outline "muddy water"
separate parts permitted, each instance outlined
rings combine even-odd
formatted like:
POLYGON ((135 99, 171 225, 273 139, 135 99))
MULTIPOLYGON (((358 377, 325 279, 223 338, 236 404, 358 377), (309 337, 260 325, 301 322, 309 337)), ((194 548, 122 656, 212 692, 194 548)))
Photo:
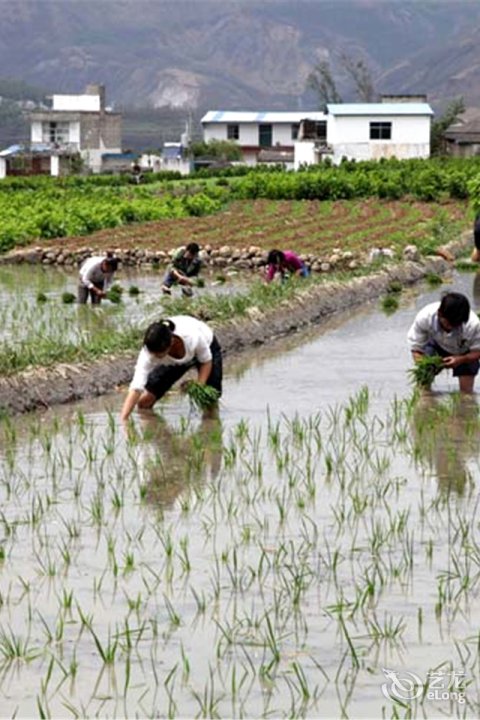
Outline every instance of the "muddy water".
MULTIPOLYGON (((113 304, 106 300, 92 313, 89 308, 80 308, 75 304, 67 305, 62 302, 62 293, 77 294, 78 271, 30 265, 10 266, 0 266, 0 339, 15 343, 21 342, 27 335, 31 338, 33 332, 54 338, 59 334, 62 338, 66 333, 73 337, 84 334, 98 327, 107 328, 109 324, 143 322, 150 309, 156 316, 161 310, 165 297, 160 289, 166 269, 146 270, 134 268, 123 268, 116 275, 114 280, 124 288, 121 304, 113 304), (141 294, 129 295, 129 289, 134 285, 141 294), (37 302, 39 293, 47 296, 47 302, 37 302), (26 317, 30 318, 27 325, 24 321, 26 317)), ((246 288, 252 276, 237 273, 205 270, 201 275, 206 287, 195 289, 195 293, 216 294, 238 292, 246 288)), ((175 287, 171 297, 181 297, 181 288, 175 287)))
MULTIPOLYGON (((172 393, 159 415, 135 420, 137 434, 127 437, 117 423, 122 394, 4 423, 0 499, 0 541, 4 556, 0 570, 0 657, 5 658, 0 683, 2 716, 199 717, 393 717, 479 717, 478 625, 480 620, 477 494, 480 480, 477 400, 458 402, 451 393, 457 386, 446 373, 437 378, 434 395, 413 405, 406 370, 410 363, 404 335, 418 308, 440 296, 440 289, 402 295, 400 310, 387 318, 375 304, 333 320, 319 330, 285 339, 228 364, 220 417, 201 420, 182 397, 172 393), (457 684, 464 676, 468 686, 465 703, 457 684), (436 671, 429 690, 415 686, 436 671), (20 660, 8 662, 16 639, 20 660)), ((466 293, 479 308, 475 278, 458 274, 449 286, 466 293)))

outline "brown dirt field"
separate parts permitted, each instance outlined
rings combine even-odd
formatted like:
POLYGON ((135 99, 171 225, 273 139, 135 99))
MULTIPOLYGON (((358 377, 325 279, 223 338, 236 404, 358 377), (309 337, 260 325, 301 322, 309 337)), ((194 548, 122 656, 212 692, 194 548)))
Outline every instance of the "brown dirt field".
MULTIPOLYGON (((103 230, 88 236, 62 238, 41 242, 44 248, 63 248, 70 250, 87 247, 100 251, 130 248, 167 251, 192 241, 215 247, 226 245, 239 249, 253 245, 266 249, 275 247, 320 255, 338 246, 345 250, 367 250, 372 247, 390 245, 392 241, 397 243, 400 231, 405 244, 427 232, 427 224, 437 216, 440 207, 451 220, 460 222, 465 229, 470 224, 465 203, 450 201, 441 204, 399 201, 382 201, 374 199, 355 201, 339 201, 327 203, 319 201, 281 201, 259 200, 251 202, 234 202, 217 214, 199 218, 170 219, 103 230), (396 239, 388 239, 396 233, 396 239)), ((31 245, 39 245, 38 240, 31 245)))

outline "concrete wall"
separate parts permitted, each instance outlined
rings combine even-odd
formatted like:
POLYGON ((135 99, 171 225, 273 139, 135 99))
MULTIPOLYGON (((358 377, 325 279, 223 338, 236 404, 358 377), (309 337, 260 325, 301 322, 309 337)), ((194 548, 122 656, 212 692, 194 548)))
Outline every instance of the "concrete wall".
MULTIPOLYGON (((86 166, 94 173, 100 173, 102 168, 102 154, 107 152, 105 148, 99 149, 89 148, 91 149, 84 149, 79 152, 86 166)), ((115 152, 121 152, 119 149, 115 152)))
MULTIPOLYGON (((399 159, 418 158, 428 158, 430 154, 430 117, 378 116, 330 116, 327 125, 327 143, 332 149, 334 154, 330 156, 335 164, 339 164, 343 157, 358 160, 377 160, 381 158, 395 157, 399 159), (392 135, 391 140, 370 140, 370 122, 392 122, 392 135)), ((319 160, 314 143, 307 141, 297 141, 295 145, 295 170, 303 164, 316 164, 319 160)))
POLYGON ((342 143, 346 144, 355 143, 384 143, 385 141, 370 140, 370 122, 392 122, 392 136, 389 142, 400 145, 415 144, 421 145, 428 144, 430 140, 430 118, 425 116, 332 116, 328 118, 327 131, 327 143, 332 144, 342 143))
POLYGON ((328 120, 327 133, 327 141, 334 149, 333 161, 338 164, 343 157, 359 160, 365 160, 395 157, 401 159, 416 158, 428 158, 430 154, 430 118, 423 116, 416 117, 408 116, 364 116, 360 117, 344 116, 333 116, 328 120), (391 140, 370 140, 370 122, 391 122, 391 140))
POLYGON ((60 173, 59 171, 60 167, 59 158, 58 156, 52 155, 50 158, 50 175, 56 177, 58 177, 60 173))
POLYGON ((101 96, 93 94, 86 94, 82 95, 53 95, 53 102, 52 109, 56 111, 73 111, 96 112, 101 111, 101 96))
POLYGON ((42 143, 42 121, 32 121, 30 131, 30 139, 31 143, 42 143))
POLYGON ((446 146, 446 149, 449 156, 460 157, 472 157, 480 155, 480 142, 464 142, 460 143, 448 142, 446 146))
POLYGON ((319 161, 318 153, 315 148, 315 141, 296 141, 294 145, 294 169, 297 170, 303 165, 309 165, 318 163, 319 161))
POLYGON ((102 152, 121 152, 121 116, 117 114, 101 113, 90 113, 81 116, 80 123, 80 144, 81 150, 90 150, 101 149, 102 152))
MULTIPOLYGON (((238 145, 255 146, 259 146, 259 123, 230 123, 239 125, 239 139, 235 141, 238 145)), ((294 142, 292 138, 292 123, 264 123, 272 125, 272 146, 279 145, 292 147, 294 142)), ((227 140, 227 123, 206 123, 204 126, 204 140, 207 142, 212 139, 219 140, 227 140)))
POLYGON ((191 169, 190 160, 183 158, 160 158, 160 165, 157 171, 159 170, 180 172, 183 175, 188 175, 191 169))

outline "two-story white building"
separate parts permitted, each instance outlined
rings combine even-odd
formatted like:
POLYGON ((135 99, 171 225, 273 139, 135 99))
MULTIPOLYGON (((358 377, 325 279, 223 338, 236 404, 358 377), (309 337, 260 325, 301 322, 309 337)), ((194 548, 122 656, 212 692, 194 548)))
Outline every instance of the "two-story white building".
POLYGON ((292 112, 254 112, 210 111, 201 120, 205 141, 216 140, 231 140, 241 145, 244 163, 254 165, 263 160, 262 154, 274 150, 291 155, 291 164, 296 170, 303 165, 320 162, 322 157, 329 156, 337 165, 343 157, 350 159, 365 160, 395 157, 402 159, 416 157, 425 158, 430 156, 430 129, 433 112, 428 102, 396 101, 389 96, 381 103, 358 103, 328 104, 326 113, 314 111, 292 112))
POLYGON ((93 84, 87 86, 83 94, 73 95, 53 94, 51 109, 34 110, 30 115, 30 142, 28 146, 19 145, 8 148, 0 153, 0 178, 8 174, 50 174, 55 176, 70 172, 75 163, 75 158, 80 158, 87 169, 93 172, 100 172, 104 164, 104 158, 122 154, 121 145, 121 114, 110 112, 105 106, 105 89, 103 85, 93 84))
POLYGON ((307 117, 319 123, 319 133, 323 133, 326 139, 326 114, 317 111, 307 112, 264 112, 210 111, 201 119, 204 141, 208 143, 212 140, 232 140, 242 148, 243 162, 249 165, 255 165, 263 160, 263 155, 271 154, 274 149, 279 157, 284 157, 287 165, 293 165, 294 159, 294 144, 298 137, 301 121, 307 117))
POLYGON ((30 117, 31 123, 31 146, 45 145, 53 150, 60 149, 79 153, 87 167, 94 172, 100 172, 102 165, 102 154, 121 154, 121 115, 107 110, 105 106, 105 89, 103 85, 92 84, 87 86, 83 94, 75 95, 67 95, 53 94, 51 110, 33 112, 30 117))

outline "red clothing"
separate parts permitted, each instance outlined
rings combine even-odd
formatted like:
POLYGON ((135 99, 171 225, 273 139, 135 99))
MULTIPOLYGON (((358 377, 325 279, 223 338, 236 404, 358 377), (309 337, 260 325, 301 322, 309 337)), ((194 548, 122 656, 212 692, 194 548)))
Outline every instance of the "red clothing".
POLYGON ((272 281, 277 271, 278 272, 290 272, 293 274, 304 267, 304 264, 295 252, 288 251, 283 251, 284 257, 284 262, 280 265, 270 264, 267 269, 266 278, 268 282, 272 281))

